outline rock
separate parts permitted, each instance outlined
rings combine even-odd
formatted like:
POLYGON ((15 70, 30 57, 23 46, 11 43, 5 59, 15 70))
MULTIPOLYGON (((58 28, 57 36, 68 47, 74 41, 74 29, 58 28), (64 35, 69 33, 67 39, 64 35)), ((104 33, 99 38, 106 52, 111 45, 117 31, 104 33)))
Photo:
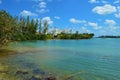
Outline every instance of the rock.
POLYGON ((45 72, 39 69, 36 69, 32 71, 34 75, 35 74, 39 74, 44 75, 45 73, 45 72))
POLYGON ((8 66, 4 65, 0 65, 0 71, 4 70, 8 70, 8 66))
POLYGON ((57 80, 55 76, 52 75, 54 74, 50 73, 48 77, 44 79, 47 80, 57 80))
POLYGON ((8 74, 8 71, 0 71, 0 73, 8 74))
POLYGON ((49 77, 45 80, 56 80, 56 77, 49 77))
POLYGON ((16 75, 24 75, 29 74, 29 72, 25 70, 18 70, 17 72, 16 70, 16 75))
POLYGON ((4 65, 0 65, 0 73, 8 74, 9 70, 8 72, 8 66, 4 65))
POLYGON ((49 78, 45 78, 45 80, 57 80, 56 77, 47 77, 49 78))
POLYGON ((31 68, 35 68, 37 66, 32 63, 26 63, 26 62, 21 65, 24 67, 31 68))
POLYGON ((42 76, 36 75, 34 76, 33 76, 29 79, 32 80, 42 80, 41 77, 42 76))

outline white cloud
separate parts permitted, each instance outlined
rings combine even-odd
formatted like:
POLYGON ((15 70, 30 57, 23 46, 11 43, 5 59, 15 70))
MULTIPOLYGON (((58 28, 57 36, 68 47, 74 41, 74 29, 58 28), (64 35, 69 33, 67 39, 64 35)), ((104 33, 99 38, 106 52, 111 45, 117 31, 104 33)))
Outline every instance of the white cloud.
POLYGON ((116 35, 120 35, 120 26, 112 26, 108 27, 110 28, 112 34, 116 35))
POLYGON ((39 3, 39 7, 42 8, 46 8, 47 6, 46 2, 43 2, 43 1, 39 3))
POLYGON ((105 4, 109 2, 106 1, 104 0, 101 0, 101 3, 105 4))
POLYGON ((93 33, 88 29, 86 28, 88 27, 83 26, 78 29, 80 33, 93 33))
POLYGON ((97 27, 99 25, 97 23, 89 22, 88 24, 93 27, 97 27))
POLYGON ((103 15, 104 14, 109 14, 113 13, 117 11, 116 7, 109 4, 105 4, 104 6, 96 6, 95 9, 94 7, 92 11, 95 13, 103 15))
POLYGON ((2 0, 0 0, 0 4, 2 4, 2 0))
POLYGON ((97 23, 91 22, 89 22, 88 25, 92 27, 93 27, 93 29, 97 30, 101 28, 102 27, 99 27, 97 23))
POLYGON ((60 19, 60 17, 58 16, 53 17, 56 19, 60 19))
POLYGON ((109 3, 105 0, 89 0, 90 3, 102 3, 104 4, 109 3))
POLYGON ((37 2, 43 1, 45 0, 31 0, 37 2))
POLYGON ((120 6, 117 7, 118 12, 120 12, 120 6))
POLYGON ((85 23, 87 21, 83 20, 78 20, 74 18, 71 18, 69 21, 72 23, 76 24, 81 23, 85 23))
POLYGON ((32 13, 32 12, 27 10, 23 10, 20 14, 22 16, 37 16, 37 14, 36 13, 32 13))
POLYGON ((116 4, 120 3, 120 0, 117 0, 112 3, 116 4))
POLYGON ((118 6, 117 9, 117 14, 116 12, 115 17, 120 18, 120 6, 118 6))
POLYGON ((31 1, 40 2, 45 1, 50 2, 54 1, 52 0, 33 0, 31 1))
POLYGON ((64 0, 56 0, 60 2, 64 0))
POLYGON ((74 19, 76 18, 72 18, 71 17, 70 22, 75 24, 80 23, 80 20, 74 19))
POLYGON ((117 31, 115 30, 119 28, 116 26, 109 26, 109 29, 113 32, 117 31))
POLYGON ((51 24, 52 26, 53 22, 50 17, 46 17, 42 18, 43 23, 45 21, 47 21, 50 26, 51 24))
POLYGON ((120 18, 120 13, 116 14, 115 13, 115 17, 120 18))
POLYGON ((40 1, 38 5, 36 7, 36 12, 43 13, 41 14, 49 12, 49 9, 47 7, 47 3, 43 0, 38 0, 36 1, 40 1))
POLYGON ((49 9, 41 9, 39 10, 35 10, 40 13, 45 13, 49 12, 49 9))
POLYGON ((113 20, 106 19, 105 22, 106 24, 111 25, 115 25, 117 23, 113 20))
POLYGON ((99 3, 99 1, 95 0, 89 0, 90 3, 99 3))
POLYGON ((54 0, 47 0, 48 2, 52 2, 54 0))

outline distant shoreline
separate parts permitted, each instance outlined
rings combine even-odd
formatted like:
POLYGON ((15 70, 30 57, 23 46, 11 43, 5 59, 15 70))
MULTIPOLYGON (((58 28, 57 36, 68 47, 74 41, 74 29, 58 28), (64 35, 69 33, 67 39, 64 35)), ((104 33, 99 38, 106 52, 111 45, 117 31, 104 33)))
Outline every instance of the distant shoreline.
POLYGON ((100 37, 96 37, 99 38, 120 38, 120 36, 98 36, 100 37))

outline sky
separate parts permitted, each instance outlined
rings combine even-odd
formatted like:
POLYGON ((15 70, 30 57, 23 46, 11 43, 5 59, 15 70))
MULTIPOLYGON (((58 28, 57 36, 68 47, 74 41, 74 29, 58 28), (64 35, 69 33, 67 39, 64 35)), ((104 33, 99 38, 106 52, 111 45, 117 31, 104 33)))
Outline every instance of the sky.
POLYGON ((55 27, 59 29, 65 30, 68 31, 72 29, 73 32, 77 31, 76 30, 80 32, 78 33, 93 33, 96 35, 94 36, 109 35, 120 35, 120 0, 0 0, 0 8, 1 10, 5 10, 11 14, 13 16, 25 16, 23 17, 29 16, 33 19, 38 19, 47 20, 50 26, 48 27, 51 29, 55 27))

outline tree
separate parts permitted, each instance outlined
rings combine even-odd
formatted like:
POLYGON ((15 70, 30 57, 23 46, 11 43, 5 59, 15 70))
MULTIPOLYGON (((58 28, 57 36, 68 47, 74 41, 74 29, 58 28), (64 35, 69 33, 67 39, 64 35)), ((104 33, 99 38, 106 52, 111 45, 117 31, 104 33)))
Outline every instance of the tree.
POLYGON ((75 34, 75 39, 79 39, 79 31, 76 31, 75 34))
POLYGON ((35 35, 38 28, 38 18, 35 22, 34 29, 34 33, 35 35))
POLYGON ((8 41, 9 42, 11 34, 11 27, 14 25, 12 23, 13 19, 12 21, 12 16, 10 16, 10 14, 3 10, 1 10, 0 13, 0 44, 3 45, 7 45, 8 41))
POLYGON ((44 21, 44 28, 43 33, 46 34, 47 34, 48 30, 48 26, 49 26, 47 21, 44 21))
MULTIPOLYGON (((0 45, 7 45, 9 41, 14 41, 29 40, 40 40, 53 39, 53 35, 56 35, 58 33, 56 28, 53 32, 53 34, 48 34, 48 28, 49 26, 48 21, 44 21, 42 25, 42 20, 40 20, 39 24, 37 19, 36 22, 34 19, 30 19, 29 15, 28 17, 17 17, 19 16, 12 17, 10 14, 3 10, 0 10, 0 45), (36 34, 37 30, 39 31, 39 34, 36 34), (42 26, 43 24, 43 28, 42 26)), ((59 39, 89 39, 93 37, 94 35, 93 33, 89 34, 87 33, 79 34, 77 30, 75 34, 72 33, 72 30, 68 31, 65 30, 65 29, 60 33, 62 34, 58 34, 57 37, 59 39)))
POLYGON ((36 33, 35 24, 34 20, 32 18, 29 28, 29 34, 35 34, 36 33))
POLYGON ((40 18, 39 29, 39 34, 43 33, 42 32, 42 20, 40 18))
POLYGON ((26 34, 29 34, 30 32, 30 26, 31 28, 30 23, 30 18, 31 17, 27 16, 26 23, 26 27, 25 28, 26 34))

